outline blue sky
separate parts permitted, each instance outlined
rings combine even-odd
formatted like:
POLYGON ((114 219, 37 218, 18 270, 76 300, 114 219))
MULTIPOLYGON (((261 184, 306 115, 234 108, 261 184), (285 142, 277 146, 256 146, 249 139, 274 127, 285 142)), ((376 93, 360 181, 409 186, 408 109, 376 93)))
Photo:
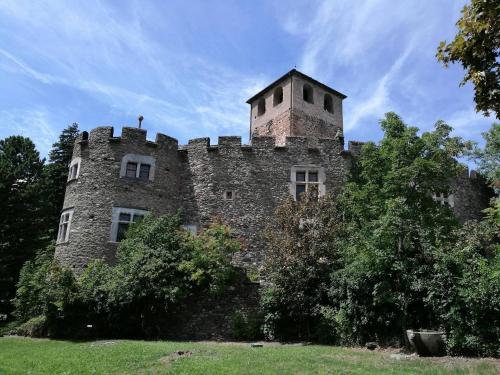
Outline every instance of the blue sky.
POLYGON ((153 139, 157 131, 178 138, 181 144, 192 138, 210 136, 215 143, 218 135, 240 135, 248 141, 249 109, 245 101, 260 89, 294 67, 349 96, 344 102, 344 126, 346 140, 378 140, 381 135, 378 122, 385 112, 395 111, 409 124, 428 131, 439 118, 455 127, 455 134, 478 141, 494 120, 475 113, 471 86, 458 87, 463 74, 459 65, 445 69, 434 59, 439 40, 450 40, 456 32, 455 24, 465 1, 441 0, 413 0, 239 1, 161 1, 87 0, 83 1, 1 0, 0 5, 0 138, 15 134, 31 137, 44 157, 61 130, 72 122, 78 122, 82 131, 103 125, 113 125, 117 135, 123 125, 136 125, 138 114, 144 115, 143 127, 148 130, 148 138, 153 139))

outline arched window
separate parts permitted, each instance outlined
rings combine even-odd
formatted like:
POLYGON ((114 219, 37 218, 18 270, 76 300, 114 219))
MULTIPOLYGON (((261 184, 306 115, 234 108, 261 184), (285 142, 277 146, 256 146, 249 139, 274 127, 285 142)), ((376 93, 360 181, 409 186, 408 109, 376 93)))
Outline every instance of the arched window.
POLYGON ((327 94, 325 94, 324 97, 324 110, 330 112, 328 113, 333 113, 333 100, 331 95, 327 94))
POLYGON ((281 86, 279 86, 274 90, 273 97, 273 106, 276 106, 283 102, 283 90, 281 86))
POLYGON ((314 103, 313 96, 313 88, 308 84, 304 84, 303 89, 303 100, 307 102, 312 104, 314 103))
POLYGON ((261 98, 258 103, 258 116, 260 116, 264 114, 266 110, 266 106, 265 99, 263 98, 261 98))

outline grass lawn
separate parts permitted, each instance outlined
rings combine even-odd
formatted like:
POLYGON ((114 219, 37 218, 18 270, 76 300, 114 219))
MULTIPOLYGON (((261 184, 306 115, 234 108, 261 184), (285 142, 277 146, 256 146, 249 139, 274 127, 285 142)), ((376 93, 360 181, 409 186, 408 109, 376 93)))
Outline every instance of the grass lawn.
POLYGON ((0 374, 48 374, 52 375, 69 374, 224 374, 419 374, 500 374, 500 362, 492 359, 434 358, 425 358, 407 357, 403 359, 395 359, 390 356, 395 352, 383 351, 370 352, 366 350, 337 347, 310 345, 311 346, 266 344, 261 348, 251 348, 249 344, 200 342, 179 342, 114 340, 89 342, 78 342, 10 337, 0 338, 0 374), (189 352, 188 355, 178 355, 179 351, 189 352))

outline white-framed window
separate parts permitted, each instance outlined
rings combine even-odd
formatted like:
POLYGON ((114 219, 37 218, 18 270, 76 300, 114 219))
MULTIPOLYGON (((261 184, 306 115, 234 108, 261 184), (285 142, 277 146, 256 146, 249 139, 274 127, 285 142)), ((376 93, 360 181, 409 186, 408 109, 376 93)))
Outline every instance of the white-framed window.
POLYGON ((438 193, 433 193, 432 198, 438 203, 444 206, 448 206, 452 208, 454 207, 454 195, 452 194, 438 193))
POLYGON ((193 224, 184 224, 186 225, 181 225, 182 228, 193 235, 196 235, 198 231, 198 229, 197 225, 193 224))
POLYGON ((126 154, 122 159, 121 167, 120 172, 120 177, 138 179, 146 181, 151 181, 154 179, 155 165, 155 160, 152 156, 133 154, 126 154))
POLYGON ((113 207, 112 212, 112 221, 110 242, 120 242, 124 237, 126 232, 131 224, 140 220, 149 212, 146 210, 118 207, 113 207))
POLYGON ((71 227, 71 223, 73 215, 74 210, 72 209, 66 209, 68 210, 64 210, 61 214, 57 238, 57 243, 64 243, 69 241, 69 236, 71 227))
POLYGON ((326 191, 324 181, 325 183, 325 175, 324 168, 312 165, 299 166, 301 165, 292 167, 291 171, 290 186, 290 192, 296 201, 300 200, 303 193, 311 191, 319 197, 323 196, 326 191))
POLYGON ((82 158, 78 157, 73 159, 72 160, 69 167, 68 180, 69 181, 77 179, 79 177, 80 169, 81 159, 82 158))

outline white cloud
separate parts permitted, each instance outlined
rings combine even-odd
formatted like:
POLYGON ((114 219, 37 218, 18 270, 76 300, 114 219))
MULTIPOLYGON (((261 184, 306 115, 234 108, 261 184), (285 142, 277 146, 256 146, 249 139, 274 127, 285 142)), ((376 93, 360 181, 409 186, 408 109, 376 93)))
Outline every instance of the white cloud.
POLYGON ((21 135, 25 137, 29 137, 36 145, 38 150, 42 156, 47 155, 52 145, 57 140, 57 133, 53 127, 53 122, 51 119, 51 113, 45 108, 38 108, 29 110, 14 108, 8 111, 4 110, 0 111, 0 122, 3 126, 0 130, 3 138, 12 135, 21 135))

